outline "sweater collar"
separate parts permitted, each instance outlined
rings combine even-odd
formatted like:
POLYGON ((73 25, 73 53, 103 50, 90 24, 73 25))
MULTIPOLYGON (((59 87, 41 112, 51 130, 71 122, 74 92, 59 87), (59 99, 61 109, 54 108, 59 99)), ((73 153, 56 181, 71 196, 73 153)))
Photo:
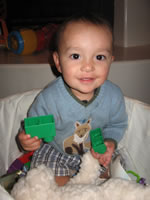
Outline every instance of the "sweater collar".
POLYGON ((91 100, 87 101, 88 100, 84 100, 82 101, 75 96, 72 92, 70 88, 65 82, 64 80, 64 83, 65 87, 68 92, 77 102, 86 107, 93 102, 98 95, 100 91, 100 87, 95 89, 94 94, 94 95, 91 100))

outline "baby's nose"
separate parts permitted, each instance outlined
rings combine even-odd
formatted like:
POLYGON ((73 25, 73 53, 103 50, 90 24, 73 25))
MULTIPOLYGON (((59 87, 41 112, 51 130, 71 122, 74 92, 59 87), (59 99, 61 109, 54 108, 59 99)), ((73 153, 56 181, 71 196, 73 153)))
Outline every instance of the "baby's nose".
POLYGON ((81 71, 84 71, 89 72, 94 70, 94 66, 92 62, 85 62, 82 64, 81 71))

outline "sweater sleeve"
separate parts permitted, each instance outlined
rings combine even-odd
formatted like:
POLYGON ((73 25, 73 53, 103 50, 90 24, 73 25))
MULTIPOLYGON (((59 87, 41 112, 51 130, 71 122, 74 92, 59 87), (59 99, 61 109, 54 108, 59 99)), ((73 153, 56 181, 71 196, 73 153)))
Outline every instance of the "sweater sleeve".
POLYGON ((40 116, 44 115, 48 115, 48 111, 47 109, 46 102, 45 102, 42 94, 43 93, 39 94, 29 109, 28 113, 28 117, 40 116))
POLYGON ((111 111, 109 115, 109 122, 107 126, 103 128, 104 139, 107 140, 113 140, 117 143, 121 140, 124 134, 127 127, 128 118, 127 116, 125 104, 124 97, 121 91, 122 90, 119 90, 118 95, 114 98, 111 101, 111 111))

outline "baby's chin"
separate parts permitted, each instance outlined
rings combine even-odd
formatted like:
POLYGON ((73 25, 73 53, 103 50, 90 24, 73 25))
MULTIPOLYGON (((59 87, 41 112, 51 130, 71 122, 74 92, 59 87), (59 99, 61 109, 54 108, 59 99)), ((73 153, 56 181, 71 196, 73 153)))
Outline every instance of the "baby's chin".
POLYGON ((94 89, 90 90, 84 89, 85 90, 81 89, 83 90, 79 89, 71 89, 73 94, 79 99, 82 100, 89 100, 93 97, 95 89, 93 90, 94 89))

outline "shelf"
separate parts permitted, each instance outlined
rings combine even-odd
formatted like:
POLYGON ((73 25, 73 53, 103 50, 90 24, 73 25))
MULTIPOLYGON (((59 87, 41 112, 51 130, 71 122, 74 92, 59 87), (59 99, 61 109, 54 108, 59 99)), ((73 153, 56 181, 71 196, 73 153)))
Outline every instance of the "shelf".
MULTIPOLYGON (((48 50, 46 50, 39 52, 34 53, 31 55, 27 55, 21 56, 23 55, 17 55, 8 50, 8 49, 0 47, 0 64, 45 64, 49 63, 50 54, 48 50)), ((128 61, 141 60, 145 60, 150 59, 150 45, 145 45, 147 46, 133 47, 127 48, 121 47, 117 47, 117 45, 114 49, 115 61, 128 61)))
POLYGON ((114 49, 115 61, 128 61, 143 60, 150 60, 150 45, 146 45, 144 46, 130 47, 126 48, 122 47, 117 47, 117 45, 114 49))

